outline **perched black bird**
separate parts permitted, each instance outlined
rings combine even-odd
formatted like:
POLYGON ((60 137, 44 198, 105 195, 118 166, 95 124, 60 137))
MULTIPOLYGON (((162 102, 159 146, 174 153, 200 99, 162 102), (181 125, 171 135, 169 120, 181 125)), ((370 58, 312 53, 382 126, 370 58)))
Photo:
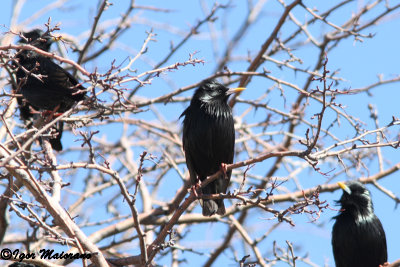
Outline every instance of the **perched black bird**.
POLYGON ((338 184, 344 191, 342 196, 338 202, 341 204, 341 212, 335 217, 336 221, 333 227, 332 236, 332 244, 336 267, 377 267, 384 264, 387 260, 387 247, 385 233, 380 221, 374 213, 373 206, 369 192, 364 185, 356 181, 352 181, 346 185, 340 181, 338 184))
MULTIPOLYGON (((47 52, 49 52, 52 42, 53 44, 53 39, 49 36, 44 34, 40 29, 36 29, 29 32, 23 33, 23 35, 26 39, 21 38, 18 43, 27 44, 31 44, 38 48, 47 52)), ((28 102, 22 98, 17 98, 18 103, 21 117, 24 121, 30 120, 34 115, 32 112, 36 109, 28 102)), ((27 56, 28 52, 24 51, 20 51, 21 55, 17 55, 18 60, 27 56)), ((13 88, 14 92, 21 95, 21 85, 13 88)), ((18 68, 18 64, 13 65, 18 68)), ((20 72, 21 77, 22 72, 20 72)), ((21 66, 25 67, 24 65, 21 66)))
MULTIPOLYGON (((36 29, 29 32, 23 34, 26 39, 21 38, 18 42, 27 44, 30 43, 36 47, 47 52, 49 52, 53 39, 49 37, 51 36, 45 35, 40 29, 36 29)), ((33 122, 32 120, 39 109, 30 104, 27 100, 18 96, 17 101, 19 107, 20 115, 21 119, 26 123, 28 128, 32 127, 33 122)), ((52 148, 58 151, 62 151, 62 145, 61 141, 63 129, 63 122, 59 122, 50 129, 54 133, 55 137, 49 139, 52 148)), ((21 94, 21 85, 17 86, 13 85, 13 90, 15 94, 21 94)), ((18 55, 17 58, 21 58, 23 56, 18 55)), ((26 52, 20 52, 26 55, 26 52)), ((17 67, 19 65, 13 64, 17 67)))
MULTIPOLYGON (((71 108, 74 103, 84 99, 85 95, 84 87, 69 73, 49 58, 41 55, 31 50, 18 51, 16 58, 18 69, 16 74, 17 80, 17 86, 16 93, 22 93, 24 100, 19 100, 21 117, 25 120, 30 119, 33 115, 34 110, 45 110, 55 112, 64 112, 71 108)), ((23 34, 25 38, 21 38, 19 42, 23 44, 30 44, 45 51, 49 51, 53 39, 48 35, 44 34, 41 30, 36 29, 23 34)), ((49 140, 52 146, 57 151, 62 150, 61 139, 63 128, 63 123, 59 122, 53 129, 57 132, 57 137, 49 140)))
MULTIPOLYGON (((199 180, 203 181, 209 176, 221 169, 222 163, 229 164, 233 163, 235 138, 234 123, 231 109, 227 103, 227 100, 230 94, 244 90, 244 88, 229 89, 223 85, 213 80, 205 80, 195 92, 193 96, 189 107, 182 113, 181 117, 184 116, 183 125, 183 148, 185 152, 186 162, 190 175, 191 184, 195 186, 199 180)), ((232 171, 226 171, 227 178, 223 175, 202 189, 202 194, 209 194, 226 193, 232 171)), ((225 214, 225 207, 222 199, 214 200, 203 199, 202 204, 202 214, 205 216, 210 216, 216 213, 220 215, 225 214)))

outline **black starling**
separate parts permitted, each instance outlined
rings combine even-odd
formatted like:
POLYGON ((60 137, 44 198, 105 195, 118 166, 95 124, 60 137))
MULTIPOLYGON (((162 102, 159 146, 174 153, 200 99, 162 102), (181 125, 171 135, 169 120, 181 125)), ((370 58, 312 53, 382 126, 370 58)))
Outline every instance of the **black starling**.
MULTIPOLYGON (((25 50, 17 52, 18 69, 16 74, 18 86, 15 93, 22 93, 25 102, 19 101, 21 117, 26 120, 33 116, 32 110, 45 110, 55 112, 64 112, 71 108, 74 103, 84 99, 85 95, 84 87, 69 73, 50 59, 35 52, 30 50, 25 50)), ((37 29, 23 34, 25 38, 21 38, 20 43, 26 44, 30 44, 45 51, 49 51, 52 41, 51 37, 45 34, 40 30, 37 29)), ((61 139, 63 127, 63 123, 59 122, 52 130, 57 133, 57 137, 49 140, 52 146, 57 151, 62 150, 61 139)))
MULTIPOLYGON (((227 100, 230 94, 244 90, 244 88, 229 89, 223 85, 213 80, 205 80, 195 92, 188 108, 182 113, 181 117, 184 116, 183 125, 183 148, 185 152, 186 162, 190 175, 191 184, 195 186, 199 180, 203 181, 209 176, 221 169, 222 163, 229 164, 233 163, 235 138, 234 123, 231 109, 227 103, 227 100)), ((232 171, 226 171, 227 178, 223 175, 202 189, 202 194, 209 194, 226 193, 232 171)), ((205 216, 211 216, 216 213, 220 215, 225 215, 225 207, 222 199, 212 200, 203 199, 202 204, 202 214, 205 216)))
POLYGON ((380 221, 374 213, 370 193, 362 183, 353 180, 346 185, 340 181, 338 184, 344 191, 342 196, 338 202, 341 206, 340 214, 335 217, 336 221, 333 227, 332 234, 332 243, 333 251, 336 267, 377 267, 384 264, 387 260, 387 247, 385 233, 380 221))
MULTIPOLYGON (((27 39, 19 39, 19 43, 27 44, 30 43, 36 47, 47 52, 49 52, 51 45, 54 41, 48 35, 44 35, 43 31, 39 30, 40 29, 36 29, 29 32, 23 33, 23 36, 27 39), (40 37, 43 36, 43 38, 40 37)), ((24 99, 19 97, 17 99, 19 107, 21 117, 24 121, 28 121, 32 118, 34 114, 32 113, 35 109, 31 104, 24 99)), ((15 88, 13 83, 13 89, 15 94, 21 94, 21 86, 15 86, 15 88)), ((19 51, 24 55, 17 55, 18 60, 27 55, 28 52, 24 51, 19 51)), ((18 64, 13 65, 18 68, 18 64)))
MULTIPOLYGON (((24 44, 30 43, 44 51, 49 52, 51 44, 53 43, 53 39, 46 35, 39 29, 36 29, 29 32, 23 34, 26 39, 20 39, 19 42, 24 44)), ((21 119, 25 122, 29 129, 33 123, 32 119, 33 119, 38 108, 36 108, 24 99, 18 96, 17 101, 19 107, 20 115, 21 119)), ((50 129, 55 135, 55 137, 49 139, 52 148, 58 151, 62 151, 62 145, 61 140, 63 128, 63 122, 59 122, 50 129)), ((13 86, 13 90, 15 94, 21 94, 21 86, 13 86)), ((20 53, 26 53, 25 51, 20 53)), ((20 57, 19 55, 16 57, 20 57)))

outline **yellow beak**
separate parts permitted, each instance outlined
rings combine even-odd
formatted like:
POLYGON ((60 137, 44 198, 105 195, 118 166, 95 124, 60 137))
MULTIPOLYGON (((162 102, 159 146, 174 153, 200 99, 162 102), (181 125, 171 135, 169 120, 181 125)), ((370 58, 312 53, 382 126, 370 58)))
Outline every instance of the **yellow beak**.
POLYGON ((58 35, 60 36, 53 36, 54 41, 56 42, 63 39, 62 35, 58 35))
POLYGON ((343 182, 339 182, 337 183, 340 188, 346 192, 346 193, 351 194, 351 191, 349 187, 343 182))
POLYGON ((247 88, 241 87, 237 87, 239 88, 230 88, 226 93, 226 95, 231 95, 229 94, 237 93, 241 92, 247 88))

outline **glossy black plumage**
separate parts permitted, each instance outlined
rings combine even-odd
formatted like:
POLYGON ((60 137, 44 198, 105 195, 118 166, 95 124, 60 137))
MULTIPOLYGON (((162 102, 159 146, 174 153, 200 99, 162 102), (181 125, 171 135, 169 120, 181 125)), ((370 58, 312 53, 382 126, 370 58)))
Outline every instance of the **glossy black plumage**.
MULTIPOLYGON (((74 103, 83 99, 86 93, 77 91, 85 89, 73 76, 49 58, 41 55, 33 51, 25 50, 17 55, 18 61, 29 73, 20 68, 18 69, 17 74, 18 81, 21 82, 21 92, 26 100, 35 107, 47 110, 52 110, 58 107, 58 112, 64 112, 73 106, 74 103)), ((50 48, 49 43, 51 37, 44 37, 42 41, 33 38, 40 38, 40 31, 34 30, 35 31, 24 34, 24 36, 32 36, 27 42, 46 51, 50 48), (45 43, 43 40, 47 40, 45 43)), ((20 43, 26 43, 26 40, 21 38, 20 43)))
MULTIPOLYGON (((198 179, 202 181, 219 170, 222 163, 229 164, 233 163, 234 153, 234 146, 235 138, 234 123, 231 109, 227 103, 229 94, 235 92, 213 80, 205 80, 195 92, 188 108, 182 113, 181 117, 184 116, 183 125, 183 146, 185 153, 186 163, 190 173, 190 178, 192 185, 196 184, 198 179)), ((227 178, 222 174, 220 177, 202 189, 202 194, 207 194, 226 193, 227 188, 231 177, 231 171, 227 171, 227 178)), ((210 216, 216 213, 221 215, 225 214, 225 207, 222 199, 212 200, 204 200, 202 202, 203 216, 210 216)))
MULTIPOLYGON (((23 95, 24 100, 19 100, 20 112, 22 119, 27 120, 33 116, 32 110, 47 110, 60 112, 64 112, 71 108, 77 101, 83 100, 85 96, 85 92, 78 92, 85 89, 73 76, 49 58, 30 50, 18 51, 17 57, 18 67, 16 75, 18 87, 15 92, 23 95)), ((45 51, 49 51, 52 41, 50 36, 44 35, 42 31, 37 29, 23 34, 26 39, 22 38, 19 42, 25 44, 30 44, 45 51)), ((52 146, 55 150, 62 150, 61 139, 63 127, 62 121, 52 128, 57 133, 57 137, 49 140, 52 146)))
POLYGON ((332 244, 336 267, 377 267, 384 264, 387 260, 387 249, 385 233, 379 218, 374 214, 372 201, 369 192, 363 184, 354 181, 347 184, 338 183, 344 191, 342 196, 338 202, 341 206, 341 212, 335 217, 336 221, 333 227, 332 236, 332 244))

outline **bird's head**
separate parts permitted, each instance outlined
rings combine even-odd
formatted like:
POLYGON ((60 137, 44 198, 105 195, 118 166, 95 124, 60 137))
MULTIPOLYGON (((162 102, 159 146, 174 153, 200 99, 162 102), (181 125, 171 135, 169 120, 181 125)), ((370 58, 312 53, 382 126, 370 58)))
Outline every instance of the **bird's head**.
POLYGON ((54 41, 54 39, 49 35, 44 33, 42 30, 38 29, 34 29, 34 30, 27 32, 22 33, 22 35, 26 38, 20 38, 19 43, 26 44, 30 44, 40 49, 45 51, 49 51, 51 45, 54 41))
POLYGON ((341 205, 344 212, 348 212, 352 213, 361 214, 363 215, 373 213, 373 206, 371 198, 370 193, 364 185, 357 181, 351 181, 346 184, 342 182, 337 183, 343 190, 343 194, 339 201, 336 201, 341 205))
POLYGON ((230 89, 223 85, 217 82, 216 80, 210 79, 211 80, 206 80, 202 82, 197 90, 195 92, 192 101, 200 101, 201 104, 224 103, 226 103, 228 98, 231 94, 243 91, 246 88, 234 88, 230 89))

